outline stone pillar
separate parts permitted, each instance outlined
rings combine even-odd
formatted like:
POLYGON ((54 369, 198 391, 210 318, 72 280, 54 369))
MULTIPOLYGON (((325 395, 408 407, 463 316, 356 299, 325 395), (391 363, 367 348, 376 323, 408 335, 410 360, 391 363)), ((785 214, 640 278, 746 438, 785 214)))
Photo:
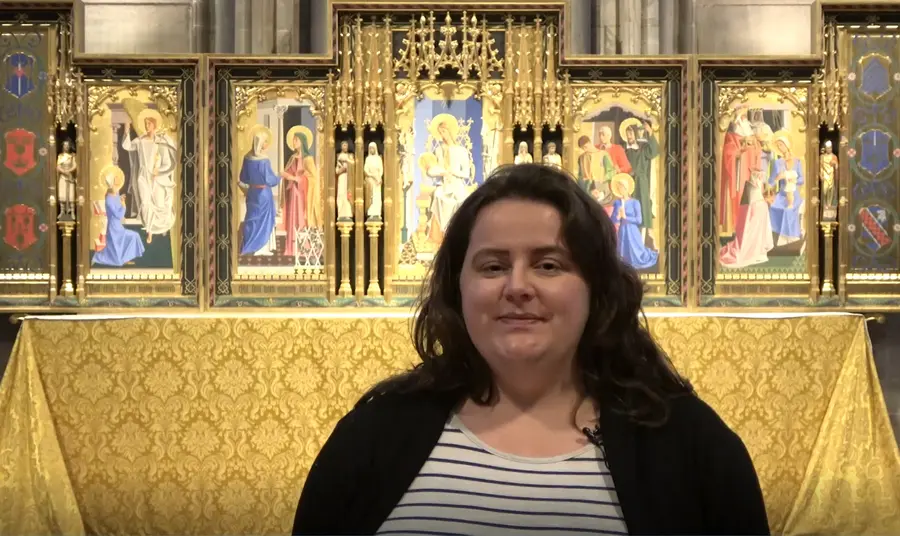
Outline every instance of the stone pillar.
POLYGON ((235 53, 235 30, 236 0, 216 0, 208 3, 210 26, 209 51, 215 53, 235 53))
POLYGON ((310 19, 308 27, 311 35, 311 51, 315 54, 321 54, 332 53, 332 46, 329 42, 332 19, 329 10, 329 2, 317 0, 312 0, 310 7, 310 19))
POLYGON ((275 46, 275 20, 276 0, 253 0, 252 13, 250 23, 251 28, 250 49, 251 54, 258 55, 265 55, 274 53, 275 46))
POLYGON ((678 11, 678 6, 676 0, 664 0, 659 3, 659 53, 666 55, 670 55, 677 54, 679 49, 677 41, 678 27, 681 21, 678 11))
MULTIPOLYGON (((647 55, 656 55, 660 53, 660 28, 662 24, 667 24, 671 21, 660 21, 660 0, 642 0, 641 3, 641 53, 647 55)), ((663 4, 672 4, 673 0, 663 0, 663 4)))
POLYGON ((620 31, 621 51, 621 55, 640 55, 642 38, 641 26, 642 18, 641 14, 642 0, 620 0, 620 6, 618 19, 620 31))
POLYGON ((235 0, 235 7, 233 19, 234 21, 234 53, 246 55, 251 53, 251 38, 252 32, 251 28, 252 8, 252 0, 235 0))
POLYGON ((696 53, 695 25, 694 16, 694 4, 695 0, 679 0, 679 7, 678 48, 678 52, 682 54, 692 54, 696 53))
POLYGON ((208 51, 208 47, 210 42, 207 30, 208 26, 207 17, 209 10, 207 5, 209 0, 191 0, 191 5, 190 12, 191 20, 192 40, 191 47, 193 53, 203 53, 208 51))
POLYGON ((275 0, 275 17, 274 26, 275 30, 274 41, 274 52, 278 54, 287 54, 299 52, 299 34, 296 30, 299 26, 299 0, 275 0))
POLYGON ((590 4, 584 0, 568 0, 566 6, 565 18, 566 46, 566 54, 570 55, 589 54, 591 50, 591 38, 592 26, 591 28, 590 4))
POLYGON ((595 0, 595 5, 596 19, 594 33, 594 52, 598 54, 609 55, 615 55, 617 52, 617 44, 619 40, 618 25, 618 4, 620 0, 595 0))

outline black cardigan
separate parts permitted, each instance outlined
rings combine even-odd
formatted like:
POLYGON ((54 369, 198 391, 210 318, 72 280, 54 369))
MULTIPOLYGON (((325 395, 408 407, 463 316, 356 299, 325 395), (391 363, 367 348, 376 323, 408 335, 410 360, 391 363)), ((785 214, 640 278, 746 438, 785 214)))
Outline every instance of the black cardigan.
MULTIPOLYGON (((670 419, 659 428, 632 423, 625 415, 611 410, 612 401, 601 401, 601 429, 607 461, 630 534, 690 534, 753 535, 770 534, 764 503, 754 466, 743 444, 710 407, 691 394, 672 401, 670 419)), ((339 422, 309 471, 298 506, 293 529, 293 535, 374 535, 412 483, 437 442, 459 397, 423 393, 410 395, 384 394, 360 404, 339 422)))

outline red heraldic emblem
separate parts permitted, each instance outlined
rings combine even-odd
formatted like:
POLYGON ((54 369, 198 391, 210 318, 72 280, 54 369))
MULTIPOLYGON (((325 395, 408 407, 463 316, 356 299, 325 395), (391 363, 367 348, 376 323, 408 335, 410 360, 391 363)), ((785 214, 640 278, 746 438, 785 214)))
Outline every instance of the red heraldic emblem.
POLYGON ((36 166, 35 153, 35 148, 36 134, 21 128, 18 128, 13 130, 6 132, 4 136, 6 144, 5 158, 4 165, 17 176, 22 176, 30 171, 36 166))
POLYGON ((18 251, 23 251, 36 243, 38 238, 35 231, 36 209, 22 204, 18 204, 6 209, 5 214, 5 230, 3 238, 4 242, 18 251))

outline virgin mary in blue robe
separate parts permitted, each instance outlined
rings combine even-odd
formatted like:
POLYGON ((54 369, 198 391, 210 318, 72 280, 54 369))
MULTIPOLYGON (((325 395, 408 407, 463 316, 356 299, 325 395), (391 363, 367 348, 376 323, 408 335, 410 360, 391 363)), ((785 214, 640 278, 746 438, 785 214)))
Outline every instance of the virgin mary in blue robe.
POLYGON ((105 207, 107 219, 106 242, 105 248, 94 254, 91 264, 97 264, 116 267, 121 267, 144 254, 145 249, 140 237, 136 231, 126 229, 121 221, 125 215, 125 208, 120 197, 114 188, 112 178, 106 180, 110 186, 105 197, 105 207))
POLYGON ((240 172, 239 183, 246 196, 246 213, 241 226, 242 234, 240 255, 256 254, 268 246, 276 221, 276 208, 272 188, 280 184, 280 180, 273 170, 269 159, 265 152, 269 142, 267 133, 259 132, 254 135, 252 150, 245 155, 240 172))

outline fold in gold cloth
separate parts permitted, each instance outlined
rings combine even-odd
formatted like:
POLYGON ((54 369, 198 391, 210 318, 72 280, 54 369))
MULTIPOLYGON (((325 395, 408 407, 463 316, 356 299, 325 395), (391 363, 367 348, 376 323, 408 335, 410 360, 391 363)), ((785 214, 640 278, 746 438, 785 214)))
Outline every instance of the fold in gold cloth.
MULTIPOLYGON (((187 318, 25 320, 0 390, 0 534, 288 534, 305 474, 338 418, 376 381, 415 362, 407 318, 223 318, 198 316, 187 318)), ((701 395, 744 440, 753 458, 762 483, 773 533, 791 534, 839 533, 900 533, 900 459, 876 373, 864 319, 857 315, 782 318, 654 317, 649 320, 653 334, 701 395)))

